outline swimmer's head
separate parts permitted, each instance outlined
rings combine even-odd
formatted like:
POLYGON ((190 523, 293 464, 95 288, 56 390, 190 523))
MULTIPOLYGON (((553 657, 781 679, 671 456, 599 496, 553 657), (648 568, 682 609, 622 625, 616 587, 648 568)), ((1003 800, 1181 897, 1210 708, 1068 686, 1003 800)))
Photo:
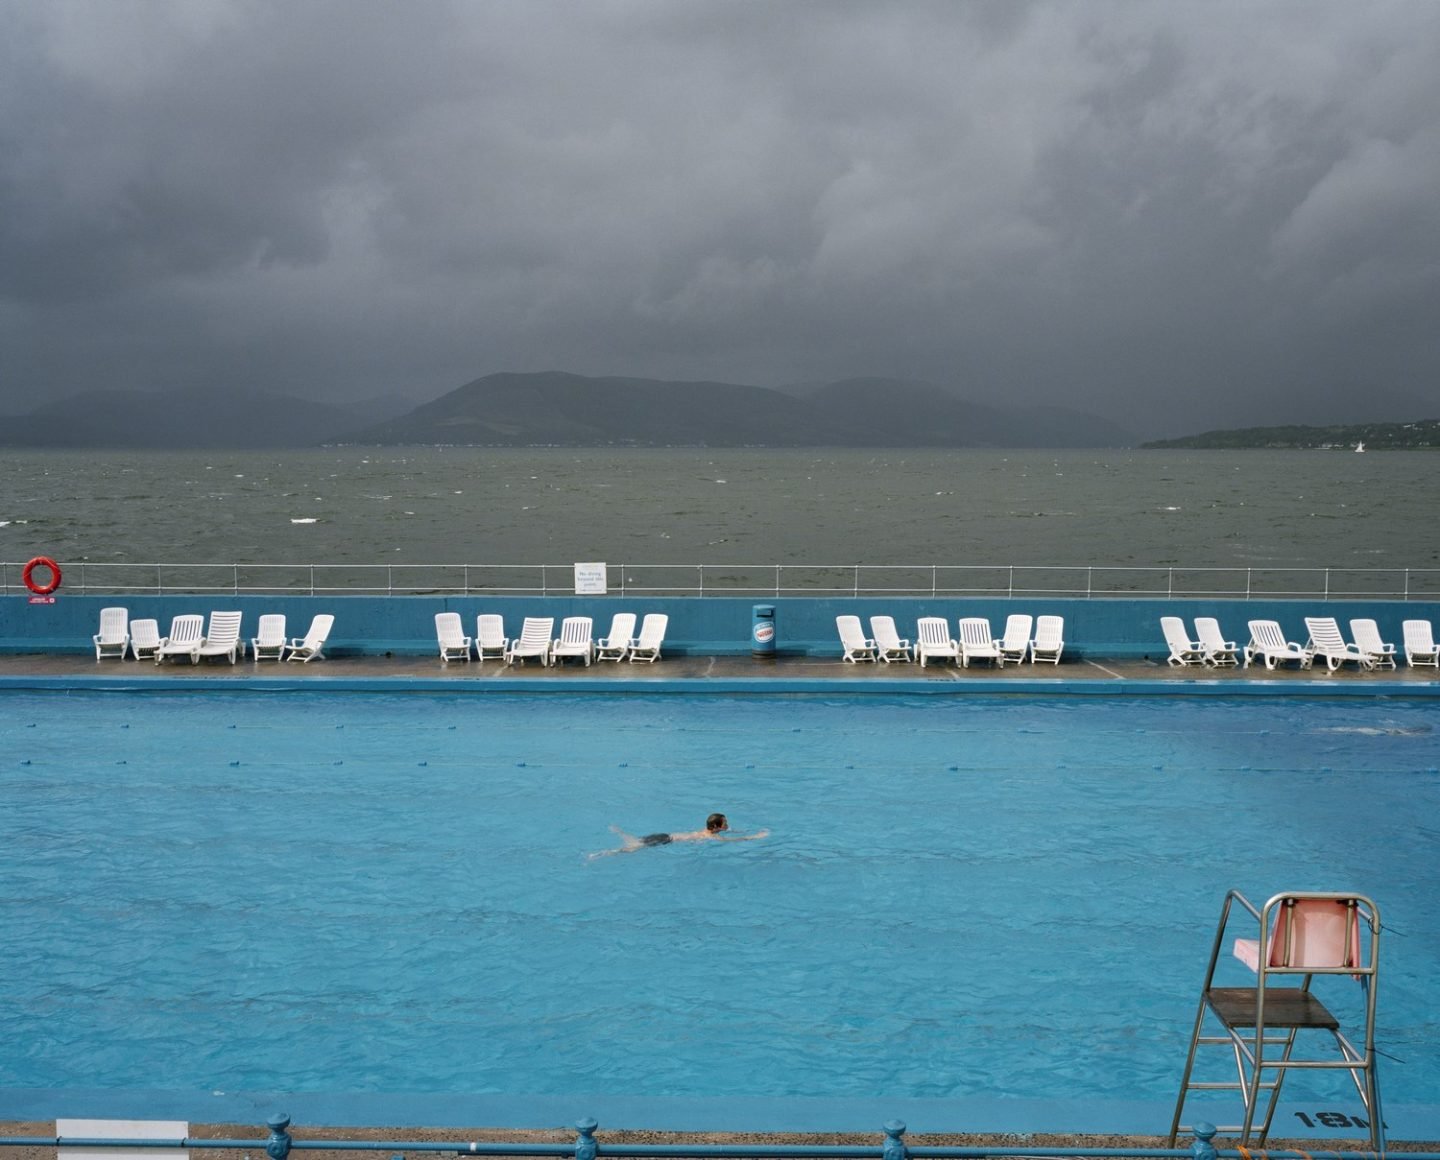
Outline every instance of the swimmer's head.
POLYGON ((712 813, 707 817, 705 825, 707 831, 713 833, 728 830, 728 821, 726 817, 723 813, 712 813))

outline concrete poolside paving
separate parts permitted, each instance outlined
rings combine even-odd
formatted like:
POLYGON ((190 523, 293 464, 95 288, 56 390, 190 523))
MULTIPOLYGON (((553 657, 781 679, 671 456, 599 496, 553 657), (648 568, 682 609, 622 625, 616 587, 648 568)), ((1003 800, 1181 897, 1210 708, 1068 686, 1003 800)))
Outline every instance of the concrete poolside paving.
POLYGON ((1163 660, 1079 657, 1054 665, 1029 663, 963 668, 952 664, 848 663, 833 657, 786 655, 765 659, 742 655, 671 655, 653 663, 567 661, 546 667, 537 661, 507 665, 497 660, 443 663, 437 655, 334 655, 306 663, 243 660, 233 666, 225 660, 145 662, 94 659, 92 653, 0 654, 0 687, 113 687, 118 685, 182 687, 189 683, 261 687, 319 685, 458 691, 610 691, 904 693, 1012 692, 1017 693, 1274 693, 1320 695, 1440 695, 1440 672, 1433 668, 1399 668, 1372 671, 1250 667, 1210 668, 1168 666, 1163 660))

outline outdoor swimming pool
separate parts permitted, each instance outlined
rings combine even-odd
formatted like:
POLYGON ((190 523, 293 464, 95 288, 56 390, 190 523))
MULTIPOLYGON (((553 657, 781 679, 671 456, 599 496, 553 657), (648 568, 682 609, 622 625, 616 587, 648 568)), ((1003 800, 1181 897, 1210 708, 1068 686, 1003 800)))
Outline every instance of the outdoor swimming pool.
MULTIPOLYGON (((7 839, 0 846, 2 1085, 7 1088, 254 1092, 620 1094, 653 1097, 993 1098, 1173 1101, 1215 920, 1228 887, 1260 900, 1282 889, 1353 889, 1377 899, 1386 922, 1379 1010, 1386 1107, 1433 1103, 1440 1084, 1435 966, 1440 959, 1440 746, 1434 702, 1181 698, 526 696, 6 693, 0 735, 7 839), (772 829, 764 842, 672 846, 592 861, 585 854, 614 844, 610 822, 636 833, 698 827, 710 810, 725 810, 737 830, 772 829)), ((1334 1077, 1289 1081, 1292 1099, 1314 1085, 1332 1107, 1357 1103, 1334 1077)))

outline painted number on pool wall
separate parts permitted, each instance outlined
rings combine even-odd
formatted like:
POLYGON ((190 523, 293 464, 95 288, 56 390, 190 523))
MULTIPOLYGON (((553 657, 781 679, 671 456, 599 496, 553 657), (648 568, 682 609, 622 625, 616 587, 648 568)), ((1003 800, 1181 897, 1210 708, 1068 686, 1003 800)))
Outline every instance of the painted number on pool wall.
POLYGON ((1337 1128, 1355 1127, 1368 1130, 1369 1126, 1368 1121, 1358 1116, 1351 1116, 1341 1112, 1327 1111, 1314 1112, 1309 1114, 1297 1111, 1292 1114, 1308 1128, 1316 1127, 1337 1128))

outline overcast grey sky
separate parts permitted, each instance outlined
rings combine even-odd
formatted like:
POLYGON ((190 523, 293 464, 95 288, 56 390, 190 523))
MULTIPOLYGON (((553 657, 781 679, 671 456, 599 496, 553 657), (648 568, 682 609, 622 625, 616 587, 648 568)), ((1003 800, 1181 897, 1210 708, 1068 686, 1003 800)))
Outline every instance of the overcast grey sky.
POLYGON ((1415 418, 1440 414, 1440 4, 1432 0, 852 2, 706 0, 0 0, 0 411, 27 410, 42 398, 97 387, 254 386, 336 400, 399 391, 430 398, 488 372, 546 370, 779 384, 868 374, 956 383, 978 399, 1082 406, 1154 435, 1253 422, 1415 418))

